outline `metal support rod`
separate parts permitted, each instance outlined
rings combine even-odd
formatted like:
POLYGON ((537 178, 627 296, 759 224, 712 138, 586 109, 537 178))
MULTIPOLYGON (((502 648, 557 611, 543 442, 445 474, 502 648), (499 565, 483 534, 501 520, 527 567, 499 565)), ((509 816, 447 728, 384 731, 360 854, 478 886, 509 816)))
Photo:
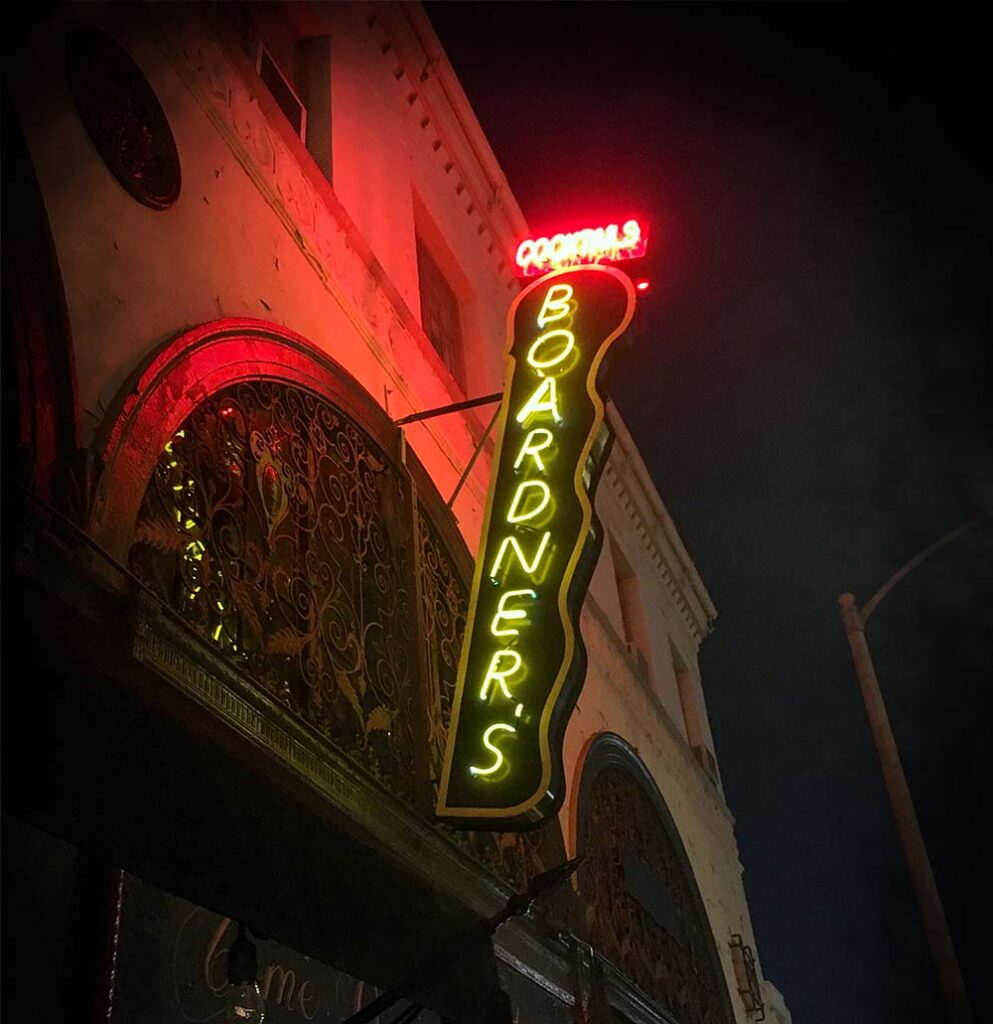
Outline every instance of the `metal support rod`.
POLYGON ((387 990, 340 1024, 367 1024, 402 999, 415 993, 427 991, 444 979, 465 956, 491 937, 502 924, 514 917, 525 915, 535 901, 549 897, 563 885, 586 859, 581 855, 539 874, 531 880, 525 892, 512 894, 503 908, 490 918, 480 922, 463 934, 451 946, 444 957, 421 966, 412 979, 405 980, 387 990))
POLYGON ((393 421, 394 426, 401 426, 435 417, 500 401, 503 396, 503 391, 492 394, 470 399, 423 411, 410 414, 393 421))
POLYGON ((484 432, 462 474, 459 479, 453 492, 447 503, 447 507, 451 508, 465 483, 496 422, 500 411, 500 406, 498 406, 490 420, 484 432))
POLYGON ((457 948, 453 947, 445 962, 424 966, 416 982, 410 980, 404 981, 381 993, 378 997, 346 1019, 342 1024, 368 1024, 386 1010, 392 1007, 403 998, 408 997, 418 991, 426 991, 439 982, 461 959, 494 933, 498 927, 511 917, 526 912, 532 901, 528 899, 526 905, 520 902, 520 896, 514 895, 502 911, 467 934, 463 934, 457 948))
POLYGON ((943 908, 879 686, 860 615, 853 594, 845 593, 839 599, 853 660, 897 829, 924 925, 925 934, 947 1007, 949 1024, 971 1024, 973 1017, 943 908))
POLYGON ((860 611, 853 593, 840 595, 841 614, 899 837, 923 922, 926 938, 947 1009, 947 1018, 950 1024, 971 1024, 974 1018, 943 908, 878 681, 865 633, 865 624, 870 614, 888 592, 931 554, 976 525, 989 520, 991 515, 987 514, 948 533, 905 564, 886 581, 860 611))
POLYGON ((391 1024, 413 1024, 423 1010, 423 1006, 418 1003, 411 1003, 394 1018, 391 1024))

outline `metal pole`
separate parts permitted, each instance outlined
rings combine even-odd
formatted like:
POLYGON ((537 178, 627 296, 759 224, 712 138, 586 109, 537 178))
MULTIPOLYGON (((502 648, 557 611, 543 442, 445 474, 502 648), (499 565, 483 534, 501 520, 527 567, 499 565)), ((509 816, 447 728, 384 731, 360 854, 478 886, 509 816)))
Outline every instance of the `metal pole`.
POLYGON ((488 438, 499 415, 501 406, 497 406, 483 434, 475 448, 473 453, 458 481, 452 494, 446 503, 447 507, 451 508, 465 483, 488 438))
POLYGON ((895 572, 861 608, 860 617, 864 627, 874 609, 892 588, 925 560, 938 550, 950 543, 966 532, 993 519, 993 513, 985 513, 980 516, 947 533, 926 548, 895 572))
POLYGON ((397 427, 451 413, 477 407, 482 405, 500 402, 503 397, 503 391, 491 394, 461 401, 404 416, 393 421, 393 425, 397 427))
POLYGON ((876 675, 864 630, 864 623, 853 594, 845 592, 839 599, 843 619, 871 730, 878 754, 897 829, 922 917, 927 940, 947 1007, 948 1021, 952 1024, 971 1024, 973 1016, 942 905, 876 675))
MULTIPOLYGON (((543 872, 531 879, 525 892, 511 895, 503 908, 489 919, 479 922, 467 932, 462 934, 440 960, 421 964, 415 973, 415 978, 402 981, 344 1020, 340 1024, 369 1024, 372 1020, 404 998, 430 989, 444 979, 462 959, 480 943, 489 939, 502 924, 514 917, 522 916, 528 912, 534 902, 551 896, 566 882, 585 860, 585 855, 580 855, 543 872)), ((421 1008, 421 1003, 414 1003, 403 1012, 413 1011, 415 1006, 421 1008)))

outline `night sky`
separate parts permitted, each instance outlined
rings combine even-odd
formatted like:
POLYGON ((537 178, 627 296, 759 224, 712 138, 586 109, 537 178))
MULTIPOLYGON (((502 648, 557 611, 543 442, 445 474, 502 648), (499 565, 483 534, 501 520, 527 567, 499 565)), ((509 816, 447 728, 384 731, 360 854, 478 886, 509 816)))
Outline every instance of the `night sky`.
MULTIPOLYGON (((427 10, 534 231, 549 232, 637 212, 651 220, 651 286, 609 388, 721 613, 702 651, 703 679, 728 801, 734 815, 763 972, 782 990, 798 1024, 883 1024, 941 1020, 941 1005, 839 618, 837 596, 849 589, 863 602, 896 568, 942 534, 993 507, 993 450, 987 405, 990 272, 988 37, 962 8, 898 6, 886 16, 865 6, 427 3, 427 10)), ((993 530, 987 524, 935 555, 886 597, 867 633, 978 1021, 993 1019, 989 969, 991 730, 993 635, 993 530)))

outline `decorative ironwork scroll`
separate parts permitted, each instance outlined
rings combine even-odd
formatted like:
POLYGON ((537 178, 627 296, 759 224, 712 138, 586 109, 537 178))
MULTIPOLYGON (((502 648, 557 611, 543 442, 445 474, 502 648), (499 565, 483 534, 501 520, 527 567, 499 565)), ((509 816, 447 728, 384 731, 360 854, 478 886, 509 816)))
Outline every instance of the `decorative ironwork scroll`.
POLYGON ((589 858, 579 872, 580 894, 587 903, 587 925, 592 945, 637 983, 649 995, 684 1024, 732 1024, 734 1018, 710 930, 692 878, 649 793, 632 774, 615 762, 598 769, 581 792, 577 850, 589 858))
POLYGON ((168 442, 152 473, 139 513, 129 559, 131 569, 198 631, 236 661, 246 674, 403 797, 413 798, 416 759, 413 730, 418 697, 414 667, 413 610, 400 545, 405 479, 359 427, 325 400, 305 390, 272 380, 255 380, 224 388, 197 407, 168 442))
POLYGON ((176 143, 166 116, 151 86, 137 65, 123 48, 107 34, 93 27, 75 28, 68 36, 66 46, 66 67, 69 86, 80 118, 97 151, 111 173, 129 194, 144 205, 159 210, 168 208, 178 199, 181 185, 181 169, 176 143))
POLYGON ((427 692, 429 704, 430 736, 430 768, 433 779, 439 779, 456 684, 461 646, 464 633, 469 599, 469 587, 458 570, 440 535, 422 505, 418 510, 418 536, 423 607, 424 639, 428 654, 428 671, 427 692))

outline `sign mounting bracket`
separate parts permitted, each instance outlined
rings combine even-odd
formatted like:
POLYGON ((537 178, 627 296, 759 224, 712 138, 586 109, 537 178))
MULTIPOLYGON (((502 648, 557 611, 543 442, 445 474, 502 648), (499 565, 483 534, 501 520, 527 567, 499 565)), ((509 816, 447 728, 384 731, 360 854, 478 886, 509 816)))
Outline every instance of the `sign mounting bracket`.
POLYGON ((503 390, 491 394, 461 401, 423 411, 412 413, 392 421, 394 426, 401 427, 410 423, 417 422, 468 409, 500 402, 503 397, 503 390))

